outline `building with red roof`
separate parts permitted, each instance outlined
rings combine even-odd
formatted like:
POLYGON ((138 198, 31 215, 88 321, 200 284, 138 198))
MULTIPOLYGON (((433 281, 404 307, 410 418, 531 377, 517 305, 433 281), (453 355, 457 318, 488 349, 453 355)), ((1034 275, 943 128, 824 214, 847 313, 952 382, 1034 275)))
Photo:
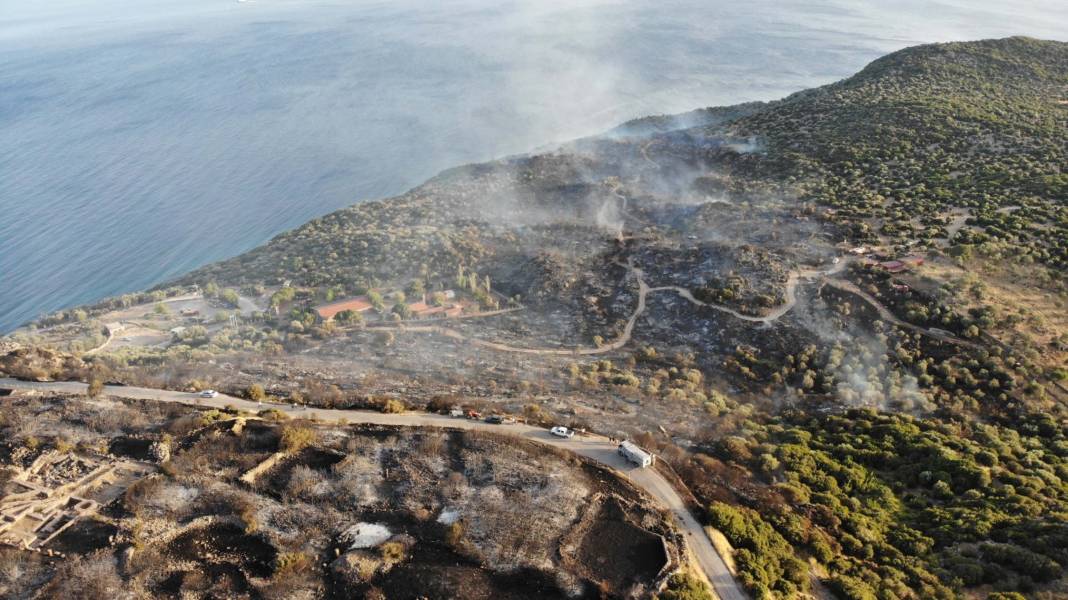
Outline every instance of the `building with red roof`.
POLYGON ((374 308, 365 295, 319 306, 314 309, 319 316, 325 321, 331 320, 339 313, 346 311, 351 311, 355 313, 364 313, 374 308))

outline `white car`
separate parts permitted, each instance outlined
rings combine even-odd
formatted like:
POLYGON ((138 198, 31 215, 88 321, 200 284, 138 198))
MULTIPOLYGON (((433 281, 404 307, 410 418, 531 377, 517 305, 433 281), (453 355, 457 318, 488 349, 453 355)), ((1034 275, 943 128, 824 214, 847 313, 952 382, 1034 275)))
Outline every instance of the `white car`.
POLYGON ((205 390, 200 392, 199 396, 203 398, 214 398, 219 395, 217 391, 208 389, 210 390, 205 390))
POLYGON ((574 431, 562 426, 556 426, 550 429, 550 433, 555 436, 563 438, 571 438, 575 435, 574 431))

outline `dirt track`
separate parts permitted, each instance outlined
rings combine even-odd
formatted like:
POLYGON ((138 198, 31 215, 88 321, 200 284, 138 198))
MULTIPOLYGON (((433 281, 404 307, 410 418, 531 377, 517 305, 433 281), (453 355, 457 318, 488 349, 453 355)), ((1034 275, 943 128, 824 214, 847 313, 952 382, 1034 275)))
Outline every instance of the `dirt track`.
MULTIPOLYGON (((720 600, 744 600, 748 597, 732 576, 700 524, 687 509, 683 500, 667 481, 653 469, 640 469, 626 462, 617 454, 615 444, 601 435, 588 435, 567 439, 554 437, 542 428, 522 424, 500 425, 424 413, 388 414, 367 411, 303 408, 282 404, 262 404, 248 400, 222 395, 212 398, 202 398, 193 393, 124 386, 105 386, 104 393, 120 397, 220 408, 229 406, 249 411, 276 408, 295 417, 337 421, 343 419, 347 422, 402 426, 436 427, 483 430, 517 436, 568 450, 589 458, 623 475, 658 501, 671 512, 699 566, 713 586, 720 600)), ((10 379, 0 379, 1 388, 85 394, 87 385, 79 382, 28 382, 10 379)))
POLYGON ((858 296, 874 308, 878 313, 881 319, 900 327, 914 331, 938 340, 975 349, 979 348, 978 344, 945 333, 941 333, 903 321, 896 316, 878 300, 851 282, 843 280, 827 279, 823 283, 858 296))
POLYGON ((634 275, 638 285, 638 301, 634 311, 628 319, 622 333, 614 340, 597 347, 578 347, 569 349, 520 347, 467 336, 455 329, 436 325, 418 326, 373 326, 366 329, 402 333, 432 333, 453 339, 463 343, 504 352, 548 356, 583 356, 603 354, 621 349, 630 341, 636 321, 646 311, 646 300, 649 293, 668 291, 676 293, 696 305, 724 312, 736 318, 750 322, 768 324, 777 320, 789 312, 797 304, 796 290, 801 280, 831 275, 845 268, 847 261, 843 261, 828 270, 808 270, 791 273, 786 285, 786 302, 762 316, 746 315, 728 307, 704 302, 695 298, 690 290, 675 286, 663 286, 652 288, 645 283, 642 270, 628 264, 629 272, 634 275))
POLYGON ((602 354, 620 349, 630 341, 635 323, 644 312, 646 307, 646 296, 651 290, 644 281, 640 270, 632 267, 631 271, 636 277, 639 286, 638 303, 635 310, 628 319, 621 335, 613 341, 594 348, 575 348, 571 349, 519 347, 466 336, 457 330, 440 326, 427 326, 367 327, 371 330, 383 330, 399 332, 418 332, 433 333, 472 345, 505 352, 539 355, 551 355, 574 356, 602 354))

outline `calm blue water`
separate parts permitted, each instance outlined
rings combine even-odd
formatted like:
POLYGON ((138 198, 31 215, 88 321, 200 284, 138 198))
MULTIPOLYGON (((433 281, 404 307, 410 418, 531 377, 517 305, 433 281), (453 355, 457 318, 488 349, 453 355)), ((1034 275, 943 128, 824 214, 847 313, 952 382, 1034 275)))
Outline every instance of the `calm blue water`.
POLYGON ((1024 34, 1063 40, 1068 27, 1068 7, 1062 2, 898 2, 892 11, 873 1, 552 1, 373 2, 177 0, 56 0, 49 2, 0 0, 0 333, 42 313, 149 286, 208 262, 240 253, 308 219, 361 200, 399 193, 450 165, 488 159, 604 130, 635 116, 779 96, 847 76, 880 54, 920 42, 1024 34))

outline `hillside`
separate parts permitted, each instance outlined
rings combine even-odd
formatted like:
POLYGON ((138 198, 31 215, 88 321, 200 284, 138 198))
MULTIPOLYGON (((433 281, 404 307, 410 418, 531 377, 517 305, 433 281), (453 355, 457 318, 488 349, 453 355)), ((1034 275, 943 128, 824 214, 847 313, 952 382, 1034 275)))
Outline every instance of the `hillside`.
POLYGON ((1064 270, 1068 265, 1068 233, 1065 209, 1068 202, 1068 137, 1068 45, 1013 37, 1006 40, 935 45, 900 51, 876 61, 855 76, 837 84, 797 94, 757 114, 734 121, 728 127, 733 134, 758 136, 767 143, 767 160, 753 166, 748 175, 772 166, 780 175, 801 182, 803 197, 838 208, 837 220, 851 225, 857 239, 882 234, 898 244, 916 240, 927 242, 945 235, 949 209, 964 209, 972 226, 954 236, 952 246, 978 245, 996 256, 1014 256, 1064 270))
POLYGON ((1061 598, 1068 588, 1068 134, 1068 43, 1010 38, 908 48, 877 60, 849 79, 773 101, 641 119, 552 151, 452 169, 401 196, 353 205, 285 233, 245 255, 204 267, 155 290, 56 315, 12 336, 24 347, 0 358, 0 371, 26 378, 77 378, 183 390, 218 389, 234 394, 324 407, 439 410, 454 406, 630 438, 657 452, 693 494, 705 523, 720 529, 732 545, 740 581, 758 598, 797 598, 809 593, 850 599, 1061 598))
MULTIPOLYGON (((654 132, 640 147, 646 156, 664 156, 726 170, 728 190, 762 189, 772 181, 775 191, 836 208, 830 221, 847 225, 850 238, 863 242, 884 234, 891 243, 930 242, 946 235, 950 209, 967 210, 969 225, 950 239, 952 247, 978 246, 988 253, 1029 259, 1059 270, 1068 265, 1066 206, 1068 199, 1068 137, 1068 48, 1062 43, 1013 38, 1004 40, 934 45, 903 50, 878 60, 850 79, 770 103, 699 111, 687 115, 639 121, 618 130, 618 138, 581 142, 551 154, 461 169, 442 176, 397 199, 356 205, 283 235, 250 254, 197 271, 184 280, 216 279, 229 282, 287 277, 314 285, 345 284, 354 279, 401 273, 419 260, 438 263, 492 264, 500 233, 488 223, 519 237, 531 236, 514 225, 541 225, 546 219, 594 226, 597 219, 575 203, 598 195, 595 186, 609 176, 631 179, 649 175, 630 163, 639 144, 625 135, 654 132), (757 152, 740 152, 733 140, 755 140, 757 152), (533 214, 525 199, 552 215, 533 214)), ((529 245, 540 247, 536 230, 529 245)), ((684 191, 684 180, 671 183, 684 191)))

